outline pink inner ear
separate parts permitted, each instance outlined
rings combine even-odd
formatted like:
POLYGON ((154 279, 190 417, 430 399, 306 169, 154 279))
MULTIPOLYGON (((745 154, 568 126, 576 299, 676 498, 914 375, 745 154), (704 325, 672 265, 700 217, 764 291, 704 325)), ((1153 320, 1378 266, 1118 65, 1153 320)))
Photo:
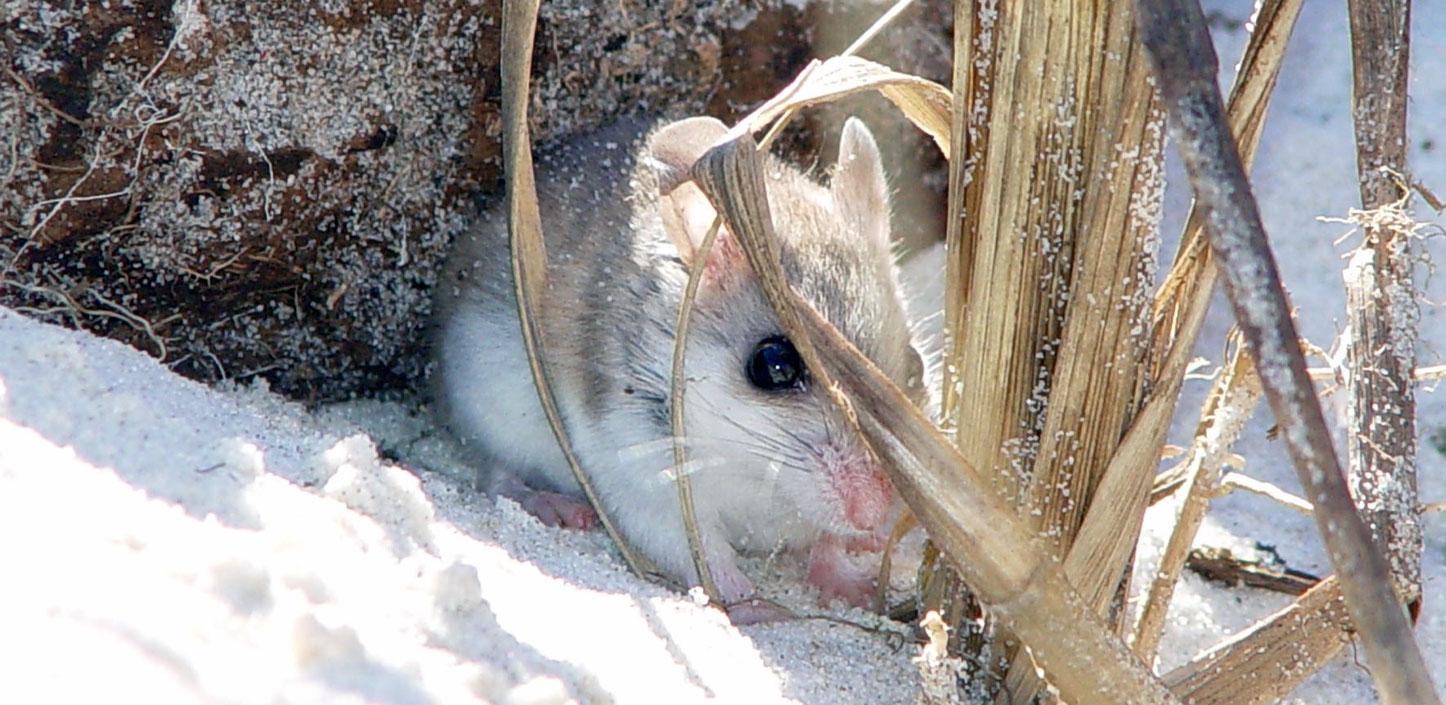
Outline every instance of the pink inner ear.
POLYGON ((715 239, 704 270, 704 283, 713 288, 725 288, 745 280, 753 272, 748 264, 746 256, 737 240, 727 229, 723 227, 715 239))

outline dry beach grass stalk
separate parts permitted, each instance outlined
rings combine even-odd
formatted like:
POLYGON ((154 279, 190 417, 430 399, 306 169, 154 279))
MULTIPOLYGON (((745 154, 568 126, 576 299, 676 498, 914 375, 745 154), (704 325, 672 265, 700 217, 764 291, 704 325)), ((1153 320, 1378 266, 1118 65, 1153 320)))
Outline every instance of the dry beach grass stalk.
POLYGON ((1209 505, 1222 478, 1222 472, 1231 446, 1239 436, 1258 403, 1262 393, 1252 360, 1238 345, 1226 366, 1219 372, 1203 406, 1193 444, 1182 464, 1187 478, 1170 536, 1150 584, 1134 632, 1132 645, 1139 657, 1151 661, 1164 631, 1165 619, 1176 584, 1209 505))
MULTIPOLYGON (((1135 34, 1129 3, 1095 5, 1068 2, 956 4, 954 98, 955 152, 950 161, 949 270, 945 320, 949 332, 943 418, 956 431, 958 447, 1065 560, 1069 577, 1098 615, 1119 626, 1117 598, 1133 551, 1154 462, 1115 462, 1122 450, 1141 458, 1152 455, 1144 436, 1126 439, 1145 399, 1150 261, 1158 218, 1162 124, 1135 34)), ((1003 679, 1006 702, 1026 703, 1042 686, 1028 657, 1006 654, 1013 661, 1003 679)), ((989 648, 982 632, 964 639, 967 658, 982 663, 989 648)), ((969 635, 975 621, 954 606, 951 621, 959 633, 969 635)), ((950 575, 935 573, 936 590, 948 598, 950 575)), ((1169 414, 1149 416, 1163 428, 1169 414)))
MULTIPOLYGON (((1171 406, 1170 417, 1213 290, 1216 273, 1203 232, 1203 212, 1193 207, 1174 262, 1156 298, 1153 343, 1158 394, 1152 402, 1171 406)), ((1287 42, 1300 8, 1300 0, 1267 0, 1260 7, 1227 104, 1226 115, 1246 166, 1253 160, 1287 42)), ((1152 659, 1178 574, 1208 504, 1208 481, 1184 500, 1156 578, 1151 584, 1134 633, 1134 647, 1143 659, 1152 659)), ((1253 369, 1245 352, 1237 349, 1229 383, 1251 388, 1247 395, 1256 396, 1253 369)), ((1201 410, 1202 424, 1196 437, 1196 449, 1203 447, 1209 429, 1205 421, 1213 416, 1209 407, 1201 410)), ((1229 387, 1215 389, 1206 402, 1207 406, 1230 392, 1229 387)), ((1151 432, 1163 442, 1166 425, 1151 432)), ((1214 472, 1200 463, 1199 457, 1194 468, 1201 472, 1214 472)), ((1197 481, 1191 480, 1192 491, 1197 481)))
MULTIPOLYGON (((1401 596, 1415 615, 1420 608, 1423 537, 1418 509, 1416 463, 1417 441, 1415 391, 1412 377, 1420 312, 1412 279, 1412 232, 1399 226, 1401 219, 1381 218, 1366 228, 1364 243, 1351 258, 1345 272, 1348 316, 1346 386, 1349 395, 1347 453, 1351 490, 1376 541, 1384 547, 1401 596)), ((1348 3, 1354 73, 1353 112, 1362 208, 1403 210, 1410 191, 1399 175, 1407 173, 1407 116, 1410 0, 1352 0, 1348 3)))

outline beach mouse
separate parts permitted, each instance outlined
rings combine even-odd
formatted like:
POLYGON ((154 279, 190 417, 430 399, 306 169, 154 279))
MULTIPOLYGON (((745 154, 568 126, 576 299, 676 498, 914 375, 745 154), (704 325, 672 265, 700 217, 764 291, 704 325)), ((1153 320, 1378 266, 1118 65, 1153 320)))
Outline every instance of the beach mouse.
MULTIPOLYGON (((728 127, 714 118, 696 117, 662 124, 646 119, 630 119, 560 146, 538 159, 537 185, 549 266, 546 291, 539 311, 556 397, 577 456, 618 529, 636 549, 681 583, 698 584, 679 509, 670 426, 670 381, 677 311, 695 253, 715 213, 687 172, 695 160, 724 137, 728 127)), ((902 507, 887 478, 834 409, 783 332, 733 234, 724 229, 716 240, 699 286, 687 348, 686 438, 693 495, 707 562, 726 603, 753 598, 756 589, 738 566, 738 552, 782 551, 806 557, 808 578, 825 602, 836 597, 861 606, 873 596, 878 550, 902 507)), ((548 524, 588 529, 597 520, 573 479, 540 406, 519 330, 504 207, 495 207, 458 240, 436 288, 433 385, 438 413, 480 466, 488 491, 510 497, 548 524)), ((925 404, 924 366, 905 310, 890 238, 890 198, 877 144, 865 124, 850 118, 842 132, 838 158, 825 185, 776 157, 767 157, 767 185, 785 270, 796 289, 918 403, 925 404)))

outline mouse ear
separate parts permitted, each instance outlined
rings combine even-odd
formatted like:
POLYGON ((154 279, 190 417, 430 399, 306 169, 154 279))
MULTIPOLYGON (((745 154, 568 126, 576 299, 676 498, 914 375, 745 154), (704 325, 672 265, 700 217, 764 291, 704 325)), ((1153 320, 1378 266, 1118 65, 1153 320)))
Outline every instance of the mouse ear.
POLYGON ((666 195, 690 179, 689 171, 694 163, 710 148, 721 141, 728 131, 726 124, 712 117, 693 117, 673 122, 653 132, 648 141, 648 153, 657 174, 660 193, 666 195))
POLYGON ((878 146, 870 130, 858 118, 849 118, 842 132, 838 160, 831 183, 831 189, 835 206, 844 217, 868 237, 882 240, 887 246, 889 235, 889 209, 886 179, 878 146))
POLYGON ((704 238, 715 217, 716 213, 704 194, 690 179, 690 168, 710 148, 722 140, 729 130, 724 123, 710 117, 693 117, 668 124, 652 134, 648 142, 647 154, 658 179, 659 205, 665 229, 677 247, 684 261, 691 264, 692 256, 704 238))

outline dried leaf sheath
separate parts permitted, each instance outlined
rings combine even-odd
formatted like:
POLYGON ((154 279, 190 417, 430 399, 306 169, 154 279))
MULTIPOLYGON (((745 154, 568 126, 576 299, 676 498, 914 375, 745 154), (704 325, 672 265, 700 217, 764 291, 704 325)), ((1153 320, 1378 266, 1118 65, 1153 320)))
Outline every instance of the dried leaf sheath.
MULTIPOLYGON (((1131 555, 1153 464, 1113 465, 1134 479, 1116 478, 1110 496, 1097 503, 1096 493, 1143 399, 1141 371, 1147 359, 1152 252, 1159 208, 1163 123, 1147 80, 1147 65, 1136 43, 1130 4, 1070 2, 964 3, 956 6, 954 157, 951 161, 946 318, 950 334, 944 415, 965 454, 1062 554, 1070 550, 1090 511, 1094 511, 1093 545, 1079 547, 1091 560, 1072 561, 1071 580, 1102 614, 1108 607, 1131 555)), ((1007 681, 1015 702, 1027 701, 1039 686, 1027 658, 1017 660, 1007 681)))
POLYGON ((1335 654, 1348 642, 1352 627, 1338 581, 1331 576, 1282 610, 1165 675, 1164 680, 1181 699, 1193 705, 1264 705, 1286 695, 1322 665, 1319 654, 1335 654))
POLYGON ((550 426, 576 480, 610 536, 635 574, 645 576, 655 573, 628 545, 617 530, 573 452, 564 423, 557 409, 547 368, 547 361, 535 305, 542 300, 547 265, 531 155, 531 146, 526 115, 530 81, 532 48, 539 0, 505 0, 502 39, 502 69, 504 141, 504 164, 506 169, 509 234, 519 319, 535 384, 550 426))

